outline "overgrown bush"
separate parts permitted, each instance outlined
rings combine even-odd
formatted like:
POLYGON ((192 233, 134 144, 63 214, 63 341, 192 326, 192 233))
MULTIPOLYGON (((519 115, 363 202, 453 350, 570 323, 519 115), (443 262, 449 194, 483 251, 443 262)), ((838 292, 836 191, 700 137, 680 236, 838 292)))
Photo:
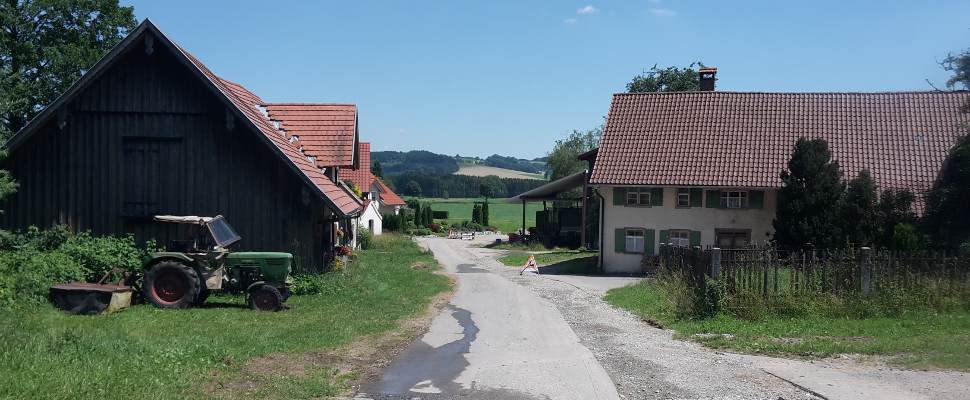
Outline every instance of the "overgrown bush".
MULTIPOLYGON (((70 281, 95 281, 114 268, 121 268, 131 271, 139 269, 147 251, 137 246, 131 236, 119 237, 107 236, 97 237, 87 233, 74 234, 66 226, 56 226, 46 231, 33 227, 23 233, 7 232, 0 234, 0 305, 9 305, 14 303, 44 301, 49 288, 54 283, 70 281)), ((154 244, 150 242, 147 247, 154 249, 154 244)))
POLYGON ((326 273, 324 274, 305 274, 295 275, 292 277, 293 283, 293 294, 298 295, 317 295, 321 294, 331 296, 339 296, 347 291, 346 281, 339 275, 326 273))
POLYGON ((409 235, 416 236, 425 236, 430 235, 433 233, 430 229, 426 228, 417 228, 415 229, 411 229, 407 231, 408 236, 409 235))
POLYGON ((439 224, 437 223, 433 223, 429 225, 428 226, 428 227, 432 232, 437 233, 441 232, 442 228, 443 227, 439 224))
POLYGON ((373 246, 373 233, 369 229, 363 228, 358 229, 358 242, 360 249, 364 250, 369 249, 373 246))
POLYGON ((403 219, 401 215, 389 214, 385 214, 382 218, 382 227, 384 230, 398 232, 402 231, 403 227, 403 219))

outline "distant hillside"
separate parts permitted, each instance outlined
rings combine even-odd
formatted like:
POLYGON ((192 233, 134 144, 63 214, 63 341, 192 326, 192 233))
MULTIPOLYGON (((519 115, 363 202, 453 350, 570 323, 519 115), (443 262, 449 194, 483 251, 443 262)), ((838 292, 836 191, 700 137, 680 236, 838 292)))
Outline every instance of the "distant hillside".
POLYGON ((372 162, 376 161, 380 163, 384 174, 398 174, 407 172, 411 172, 440 175, 452 174, 459 170, 459 164, 453 156, 443 155, 421 150, 403 152, 395 151, 377 151, 371 153, 372 162))
POLYGON ((380 162, 384 174, 398 174, 410 172, 441 175, 457 173, 463 175, 475 176, 496 175, 501 177, 529 179, 544 179, 546 167, 545 158, 530 160, 522 159, 494 154, 484 159, 473 156, 463 156, 459 155, 451 156, 419 150, 405 152, 393 151, 385 151, 371 152, 372 161, 380 162))
POLYGON ((487 166, 508 169, 530 173, 534 174, 541 173, 545 170, 544 165, 535 163, 533 161, 503 156, 496 154, 494 154, 485 159, 484 164, 487 166))
POLYGON ((530 179, 545 180, 545 175, 541 173, 531 173, 515 170, 484 165, 473 165, 463 164, 455 174, 459 175, 476 176, 482 177, 485 176, 494 175, 503 178, 530 179))

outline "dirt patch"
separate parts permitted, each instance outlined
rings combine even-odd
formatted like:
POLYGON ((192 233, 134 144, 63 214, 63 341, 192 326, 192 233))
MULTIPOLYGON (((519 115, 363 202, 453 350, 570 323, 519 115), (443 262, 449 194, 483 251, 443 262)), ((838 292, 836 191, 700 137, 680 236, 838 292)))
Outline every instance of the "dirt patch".
MULTIPOLYGON (((397 329, 378 335, 364 336, 342 347, 328 351, 293 354, 277 353, 247 360, 239 373, 235 373, 230 377, 220 372, 214 372, 202 390, 207 397, 232 398, 266 397, 265 391, 275 381, 300 380, 320 378, 320 374, 340 386, 345 386, 344 399, 359 389, 359 383, 377 375, 416 338, 426 332, 432 320, 454 295, 452 290, 435 296, 424 311, 418 315, 400 321, 397 329)), ((222 361, 229 368, 236 362, 230 358, 222 361)), ((449 277, 454 288, 455 277, 438 272, 449 277)), ((418 262, 426 268, 431 266, 418 262)))
POLYGON ((430 268, 430 265, 426 263, 422 262, 417 262, 411 265, 411 269, 418 270, 426 269, 430 268))

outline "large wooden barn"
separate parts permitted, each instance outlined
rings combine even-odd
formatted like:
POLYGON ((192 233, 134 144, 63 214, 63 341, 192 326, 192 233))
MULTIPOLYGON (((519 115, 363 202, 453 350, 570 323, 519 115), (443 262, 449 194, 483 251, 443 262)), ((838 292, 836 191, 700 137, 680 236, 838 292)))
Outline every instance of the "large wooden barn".
POLYGON ((98 234, 134 234, 138 240, 156 239, 161 245, 184 235, 169 224, 153 222, 152 217, 159 214, 225 216, 243 238, 233 249, 292 252, 299 270, 319 270, 324 268, 336 245, 347 238, 338 234, 361 209, 361 200, 337 180, 338 168, 357 168, 357 113, 355 105, 313 107, 311 120, 321 121, 318 125, 289 127, 269 115, 272 106, 237 84, 218 77, 146 20, 62 95, 5 144, 9 154, 3 165, 21 185, 17 193, 6 199, 0 221, 5 229, 24 229, 31 225, 45 228, 59 224, 98 234), (330 131, 329 135, 317 135, 314 143, 300 143, 300 132, 330 131), (304 152, 304 146, 332 155, 326 159, 304 152))

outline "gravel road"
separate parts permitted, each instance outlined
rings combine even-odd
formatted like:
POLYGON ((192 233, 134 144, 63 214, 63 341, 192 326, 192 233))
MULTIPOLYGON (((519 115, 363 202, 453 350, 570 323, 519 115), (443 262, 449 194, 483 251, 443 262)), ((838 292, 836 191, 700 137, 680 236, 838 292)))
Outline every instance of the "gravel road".
POLYGON ((493 259, 503 252, 480 248, 470 247, 470 252, 476 256, 476 264, 530 289, 539 296, 554 304, 577 335, 583 345, 590 349, 613 381, 621 397, 628 399, 813 399, 817 397, 728 354, 711 351, 693 343, 674 340, 671 332, 651 327, 630 313, 617 309, 602 301, 606 286, 576 284, 560 277, 529 274, 519 275, 518 270, 501 264, 493 259))

